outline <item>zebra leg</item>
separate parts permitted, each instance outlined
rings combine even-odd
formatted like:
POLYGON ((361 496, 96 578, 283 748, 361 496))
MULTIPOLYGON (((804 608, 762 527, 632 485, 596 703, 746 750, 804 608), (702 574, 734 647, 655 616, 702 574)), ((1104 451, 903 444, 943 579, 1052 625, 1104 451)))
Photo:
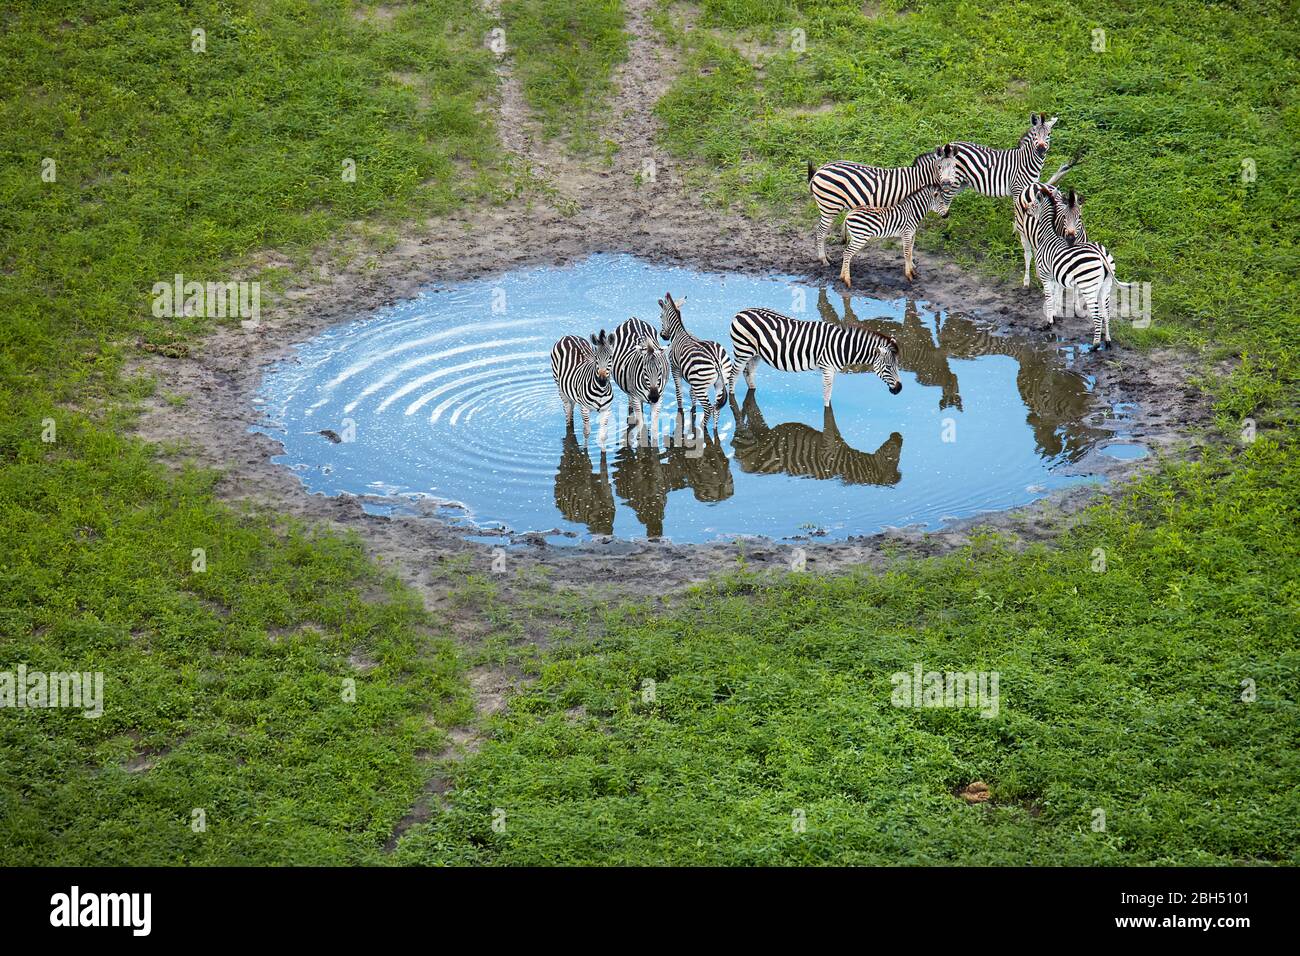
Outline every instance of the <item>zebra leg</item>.
POLYGON ((904 256, 904 270, 905 276, 909 281, 913 281, 920 276, 915 267, 913 261, 913 246, 915 233, 911 232, 901 236, 902 240, 904 256))
POLYGON ((818 255, 820 262, 824 265, 830 264, 826 252, 826 239, 835 218, 834 214, 822 212, 820 216, 816 232, 818 255))
POLYGON ((597 442, 602 451, 603 458, 607 434, 607 428, 610 416, 611 406, 608 406, 598 412, 598 433, 597 442))
POLYGON ((822 367, 824 407, 829 407, 831 402, 831 395, 835 370, 827 367, 822 367))
POLYGON ((840 277, 848 288, 852 288, 850 267, 852 259, 866 246, 866 240, 855 240, 846 246, 841 268, 840 277))
POLYGON ((750 389, 755 388, 755 376, 754 374, 758 360, 758 356, 751 356, 748 360, 744 370, 746 382, 750 389))
MULTIPOLYGON (((737 380, 738 380, 742 371, 747 370, 750 357, 749 353, 738 345, 733 347, 735 348, 735 361, 733 365, 730 377, 730 381, 726 383, 728 392, 734 392, 737 380)), ((752 389, 752 381, 747 374, 747 381, 752 389)))
POLYGON ((589 411, 584 405, 580 410, 583 423, 583 439, 585 444, 588 441, 590 433, 590 426, 589 411))
POLYGON ((1057 284, 1054 281, 1048 280, 1044 282, 1044 300, 1043 311, 1049 327, 1052 327, 1054 323, 1054 308, 1055 292, 1057 284))
POLYGON ((703 408, 703 416, 702 429, 707 435, 707 431, 713 412, 713 404, 710 399, 710 389, 713 383, 705 384, 698 392, 692 385, 692 400, 693 406, 692 410, 694 413, 694 404, 698 403, 703 408))

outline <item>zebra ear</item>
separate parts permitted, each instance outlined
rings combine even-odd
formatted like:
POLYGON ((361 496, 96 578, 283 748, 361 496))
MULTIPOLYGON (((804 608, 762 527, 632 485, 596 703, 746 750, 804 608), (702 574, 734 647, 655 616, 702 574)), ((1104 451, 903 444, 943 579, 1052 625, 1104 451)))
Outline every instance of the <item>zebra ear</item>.
POLYGON ((1031 113, 1030 119, 1031 127, 1036 127, 1040 125, 1040 119, 1038 113, 1031 113))
POLYGON ((1058 121, 1059 117, 1053 117, 1047 120, 1044 116, 1044 124, 1049 131, 1054 127, 1058 121))

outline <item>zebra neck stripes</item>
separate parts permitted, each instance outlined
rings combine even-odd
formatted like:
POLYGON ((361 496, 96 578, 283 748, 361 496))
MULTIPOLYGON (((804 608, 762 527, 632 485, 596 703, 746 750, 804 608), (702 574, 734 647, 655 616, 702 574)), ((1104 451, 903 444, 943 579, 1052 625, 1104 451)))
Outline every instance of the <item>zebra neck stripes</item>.
POLYGON ((1050 134, 1058 118, 1031 114, 1030 127, 1022 136, 1014 149, 997 149, 969 142, 952 143, 956 156, 959 175, 964 186, 986 196, 1012 196, 1027 185, 1039 181, 1046 155, 1050 146, 1050 134))

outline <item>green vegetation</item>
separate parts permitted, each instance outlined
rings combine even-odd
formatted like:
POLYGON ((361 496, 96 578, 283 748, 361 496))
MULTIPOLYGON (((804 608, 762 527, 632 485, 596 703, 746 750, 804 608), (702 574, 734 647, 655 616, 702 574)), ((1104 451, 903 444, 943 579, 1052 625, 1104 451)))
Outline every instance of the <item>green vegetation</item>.
POLYGON ((501 7, 507 42, 513 57, 515 73, 522 85, 527 102, 541 122, 545 135, 567 137, 569 147, 577 152, 592 152, 600 146, 600 130, 609 117, 605 102, 613 91, 612 76, 614 67, 627 57, 627 39, 624 12, 620 0, 504 0, 501 7))
POLYGON ((767 864, 829 863, 1058 864, 1300 862, 1299 719, 1300 658, 1293 505, 1300 493, 1300 464, 1270 440, 1259 440, 1226 475, 1224 461, 1180 466, 1093 510, 1087 525, 1055 546, 1018 554, 990 540, 945 560, 899 561, 888 573, 832 578, 802 575, 771 583, 743 573, 687 596, 667 616, 629 607, 610 614, 604 637, 574 640, 547 656, 534 683, 496 723, 496 739, 459 768, 451 811, 409 834, 398 850, 405 862, 767 864), (1000 711, 989 719, 970 709, 892 707, 891 674, 925 670, 999 671, 1000 711), (993 802, 969 806, 955 794, 976 779, 992 784, 993 802), (1259 699, 1246 703, 1244 680, 1253 680, 1259 699), (490 826, 497 809, 505 812, 504 833, 490 826), (1105 812, 1105 831, 1093 831, 1097 808, 1105 812), (1095 548, 1104 548, 1105 571, 1097 572, 1095 548), (791 826, 802 809, 807 832, 791 826))
MULTIPOLYGON (((1300 36, 1284 2, 1205 4, 1047 0, 1029 5, 1012 0, 867 3, 856 0, 703 0, 699 29, 676 37, 687 49, 683 77, 659 104, 670 148, 718 172, 706 184, 723 200, 755 203, 764 215, 810 208, 804 163, 844 158, 887 165, 905 165, 921 150, 956 138, 1012 148, 1036 111, 1060 115, 1045 171, 1050 173, 1080 145, 1089 148, 1085 159, 1065 181, 1083 194, 1090 237, 1107 244, 1123 279, 1152 282, 1153 325, 1143 333, 1117 322, 1116 336, 1125 345, 1175 342, 1253 356, 1254 382, 1240 385, 1275 412, 1296 381, 1295 304, 1300 298, 1300 255, 1294 223, 1300 214, 1295 150, 1300 128, 1296 97, 1300 36), (1094 51, 1094 30, 1105 30, 1105 52, 1094 51), (1245 159, 1253 160, 1256 180, 1243 182, 1245 159), (797 28, 806 36, 803 53, 792 49, 797 28), (751 59, 736 51, 743 37, 751 59)), ((956 202, 950 219, 922 231, 923 246, 942 247, 959 259, 1018 282, 1022 262, 1008 201, 965 193, 956 202)), ((1251 413, 1242 400, 1232 414, 1251 413)))
POLYGON ((352 218, 438 211, 486 193, 494 184, 494 131, 477 107, 492 88, 491 55, 479 43, 489 26, 473 0, 441 0, 390 10, 333 3, 148 3, 68 3, 8 11, 0 38, 0 314, 0 671, 24 660, 33 670, 102 670, 110 707, 95 721, 67 711, 0 712, 0 863, 357 862, 374 858, 424 784, 423 752, 440 750, 441 731, 470 714, 459 661, 448 638, 429 631, 422 609, 366 561, 358 543, 234 514, 214 501, 211 473, 171 474, 127 434, 130 405, 152 387, 121 372, 132 341, 181 357, 205 320, 151 316, 150 287, 178 272, 199 280, 224 280, 266 245, 302 254, 352 218), (343 679, 357 681, 357 704, 342 703, 343 679), (195 808, 207 812, 207 834, 190 830, 195 808), (194 548, 206 549, 207 571, 191 571, 194 548), (204 29, 206 53, 192 51, 192 29, 204 29), (356 160, 356 182, 342 179, 343 159, 356 160), (55 160, 53 183, 42 180, 44 158, 55 160))
MULTIPOLYGON (((1300 462, 1287 429, 1295 420, 1296 31, 1282 4, 951 3, 703 1, 698 29, 680 36, 682 77, 660 106, 669 148, 700 163, 703 186, 770 216, 804 208, 803 160, 849 156, 897 163, 948 137, 1013 144, 1031 110, 1061 114, 1049 169, 1084 142, 1091 152, 1070 180, 1086 195, 1089 229, 1115 252, 1123 277, 1154 283, 1154 328, 1116 330, 1129 349, 1176 342, 1239 361, 1230 377, 1212 377, 1223 444, 1099 504, 1058 546, 1019 552, 991 539, 944 560, 896 560, 887 573, 760 580, 744 571, 668 604, 591 609, 570 596, 507 608, 494 582, 452 561, 439 572, 458 587, 452 605, 493 625, 473 658, 353 541, 223 506, 210 471, 169 468, 129 434, 133 404, 154 386, 123 371, 137 347, 182 359, 208 320, 151 316, 150 287, 178 272, 200 280, 281 277, 349 222, 433 214, 510 191, 486 105, 495 92, 488 18, 475 0, 397 4, 95 1, 7 11, 0 40, 0 476, 0 669, 103 671, 110 708, 94 721, 65 710, 0 711, 0 863, 1075 863, 1300 863, 1296 520, 1300 462), (456 769, 446 812, 410 830, 391 857, 381 849, 422 791, 449 728, 472 717, 463 671, 469 663, 512 664, 537 677, 492 724, 492 739, 456 769), (891 707, 891 673, 923 668, 999 671, 1000 712, 891 707), (991 785, 992 801, 970 806, 955 794, 976 779, 991 785), (1254 445, 1235 440, 1244 416, 1261 423, 1254 445), (552 628, 552 648, 538 656, 525 637, 552 628), (287 267, 263 269, 266 249, 287 253, 287 267), (1092 52, 1092 29, 1107 30, 1108 51, 1092 52), (788 49, 793 28, 807 33, 806 52, 788 49), (1241 182, 1242 159, 1255 160, 1257 181, 1241 182), (192 29, 205 30, 206 53, 192 52, 192 29)), ((613 65, 626 54, 619 3, 503 0, 511 60, 546 130, 582 150, 597 140, 613 65)), ((967 195, 925 241, 1000 276, 1019 275, 1006 202, 967 195)))

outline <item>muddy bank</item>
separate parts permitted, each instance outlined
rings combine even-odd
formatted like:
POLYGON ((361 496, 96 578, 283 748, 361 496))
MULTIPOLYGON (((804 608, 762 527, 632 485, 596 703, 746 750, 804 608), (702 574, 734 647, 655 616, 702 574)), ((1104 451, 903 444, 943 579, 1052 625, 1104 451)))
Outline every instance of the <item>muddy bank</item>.
MULTIPOLYGON (((646 19, 649 2, 628 3, 632 48, 610 111, 610 137, 619 146, 611 165, 566 156, 558 145, 542 143, 505 59, 502 64, 499 121, 515 160, 547 185, 505 205, 470 209, 446 218, 411 225, 391 251, 336 272, 333 251, 326 248, 278 302, 264 306, 259 328, 224 327, 194 346, 189 359, 142 358, 141 365, 158 378, 161 392, 185 397, 183 406, 152 400, 138 423, 142 438, 180 443, 195 460, 223 471, 220 495, 359 532, 369 548, 426 595, 431 609, 438 609, 452 585, 430 570, 459 555, 481 574, 491 572, 493 549, 430 517, 383 517, 366 514, 357 499, 309 495, 292 472, 270 462, 280 443, 248 430, 260 417, 251 400, 269 363, 293 356, 292 346, 328 328, 415 294, 421 287, 492 275, 528 266, 565 265, 597 252, 625 252, 656 262, 712 271, 776 274, 827 282, 839 269, 816 262, 811 228, 749 218, 708 205, 684 184, 676 161, 655 148, 657 123, 650 109, 670 83, 672 58, 657 42, 646 19), (653 161, 654 179, 646 179, 647 161, 653 161)), ((595 583, 615 593, 648 594, 670 590, 737 566, 742 558, 749 569, 789 570, 795 547, 804 549, 809 572, 884 562, 887 540, 903 553, 938 554, 966 544, 973 527, 992 527, 1027 542, 1049 538, 1099 491, 1084 486, 1063 491, 1026 508, 957 522, 936 533, 905 529, 841 542, 755 540, 739 544, 677 545, 668 542, 606 541, 559 548, 529 537, 508 548, 506 571, 538 570, 559 586, 585 587, 595 583)), ((1142 462, 1121 462, 1093 455, 1087 469, 1117 480, 1151 467, 1210 417, 1205 397, 1187 383, 1192 360, 1176 352, 1136 353, 1118 349, 1081 356, 1077 367, 1094 377, 1097 412, 1119 401, 1137 405, 1125 431, 1156 453, 1142 462)), ((887 299, 906 295, 980 321, 993 331, 1048 338, 1042 326, 1039 291, 991 284, 931 255, 917 258, 922 277, 911 285, 902 280, 898 251, 871 249, 854 263, 858 291, 887 299)), ((1072 339, 1082 339, 1083 318, 1063 323, 1072 339)), ((500 578, 507 597, 515 574, 500 578)))

